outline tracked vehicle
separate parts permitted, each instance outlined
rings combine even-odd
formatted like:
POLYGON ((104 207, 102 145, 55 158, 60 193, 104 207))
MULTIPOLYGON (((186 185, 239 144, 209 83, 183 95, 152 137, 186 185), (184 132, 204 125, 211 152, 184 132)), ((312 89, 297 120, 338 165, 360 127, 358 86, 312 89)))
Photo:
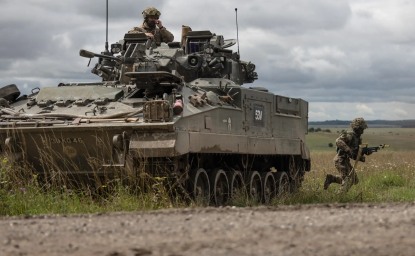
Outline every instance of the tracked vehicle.
POLYGON ((190 31, 184 33, 182 43, 174 42, 157 46, 143 34, 126 34, 124 38, 111 46, 111 50, 96 54, 82 49, 79 55, 91 59, 97 56, 98 60, 91 72, 101 78, 95 83, 62 83, 55 87, 35 88, 30 95, 19 96, 18 88, 12 85, 0 89, 0 136, 2 152, 14 163, 26 162, 37 172, 48 175, 61 171, 70 174, 100 177, 115 175, 139 175, 144 172, 169 178, 196 198, 210 198, 215 205, 222 205, 245 184, 254 199, 268 202, 279 193, 290 191, 300 187, 305 173, 310 170, 310 155, 305 143, 308 119, 308 102, 300 99, 276 95, 261 87, 243 86, 256 81, 255 64, 240 60, 239 53, 227 48, 235 44, 235 40, 228 40, 209 31, 190 31))

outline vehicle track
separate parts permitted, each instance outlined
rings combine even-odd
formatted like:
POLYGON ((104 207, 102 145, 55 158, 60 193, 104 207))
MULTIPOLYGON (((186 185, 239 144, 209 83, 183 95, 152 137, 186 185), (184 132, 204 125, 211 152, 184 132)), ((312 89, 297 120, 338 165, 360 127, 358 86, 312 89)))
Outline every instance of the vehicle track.
POLYGON ((223 208, 193 208, 138 212, 80 215, 47 215, 20 217, 0 217, 0 255, 161 255, 376 255, 415 255, 415 202, 411 203, 367 204, 333 204, 246 208, 227 207, 223 208))

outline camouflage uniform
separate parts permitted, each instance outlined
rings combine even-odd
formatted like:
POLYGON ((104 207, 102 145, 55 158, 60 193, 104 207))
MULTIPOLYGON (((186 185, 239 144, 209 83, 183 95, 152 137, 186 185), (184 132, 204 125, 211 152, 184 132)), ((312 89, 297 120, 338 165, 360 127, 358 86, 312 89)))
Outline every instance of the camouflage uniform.
POLYGON ((141 26, 139 27, 134 27, 127 33, 151 33, 154 35, 154 39, 155 43, 159 46, 162 42, 169 43, 167 42, 171 42, 175 39, 174 38, 173 34, 170 32, 164 27, 160 29, 158 27, 152 28, 149 27, 146 22, 143 22, 141 26))
MULTIPOLYGON (((355 148, 362 144, 362 140, 361 136, 357 134, 353 131, 349 131, 345 132, 341 132, 340 137, 336 140, 337 152, 338 152, 333 161, 336 168, 339 172, 341 176, 336 176, 331 174, 327 174, 326 179, 324 186, 326 190, 331 183, 337 183, 341 185, 339 192, 343 191, 344 187, 353 185, 359 182, 356 172, 353 172, 352 177, 348 177, 353 167, 350 162, 350 156, 348 152, 350 148, 355 148), (350 179, 350 184, 345 184, 349 181, 347 180, 350 179)), ((363 118, 357 118, 352 121, 351 126, 353 130, 361 128, 366 130, 367 125, 363 118)), ((360 157, 361 161, 365 160, 363 156, 360 157)))
POLYGON ((167 30, 164 26, 160 29, 156 26, 152 27, 149 26, 147 22, 147 17, 151 16, 152 15, 156 17, 158 18, 161 14, 156 8, 152 7, 148 7, 142 12, 144 20, 141 26, 139 27, 134 27, 127 33, 150 33, 154 35, 154 41, 158 47, 162 42, 169 43, 167 42, 171 42, 175 39, 174 38, 173 34, 167 30))

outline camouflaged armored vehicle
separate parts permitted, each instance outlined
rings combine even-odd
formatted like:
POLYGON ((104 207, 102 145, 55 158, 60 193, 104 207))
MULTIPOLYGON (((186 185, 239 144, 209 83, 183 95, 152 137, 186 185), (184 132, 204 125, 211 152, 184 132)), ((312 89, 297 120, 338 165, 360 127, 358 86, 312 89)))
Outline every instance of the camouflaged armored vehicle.
POLYGON ((27 163, 38 172, 48 175, 59 170, 67 173, 96 176, 120 174, 138 175, 142 172, 170 178, 195 197, 209 198, 217 205, 221 205, 245 183, 251 197, 268 202, 277 194, 300 186, 305 172, 310 170, 310 154, 305 144, 308 116, 308 104, 305 100, 272 94, 266 88, 243 86, 256 81, 255 64, 240 60, 239 54, 227 48, 235 44, 235 40, 224 40, 223 36, 206 31, 192 31, 182 34, 182 43, 174 42, 157 47, 145 34, 126 34, 124 38, 111 46, 111 51, 95 54, 82 49, 79 55, 91 59, 98 56, 98 61, 91 72, 101 78, 95 83, 62 83, 55 87, 47 87, 32 90, 32 94, 19 97, 17 87, 11 85, 0 90, 1 119, 0 124, 1 149, 14 163, 23 162, 27 163))

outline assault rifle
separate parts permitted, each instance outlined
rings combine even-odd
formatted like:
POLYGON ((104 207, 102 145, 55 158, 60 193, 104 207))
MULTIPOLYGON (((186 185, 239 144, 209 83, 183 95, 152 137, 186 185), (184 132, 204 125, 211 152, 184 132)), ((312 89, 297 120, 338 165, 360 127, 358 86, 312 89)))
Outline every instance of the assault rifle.
MULTIPOLYGON (((375 152, 376 152, 381 149, 389 147, 389 145, 382 144, 377 147, 368 147, 368 143, 363 143, 361 149, 362 149, 361 156, 366 155, 370 155, 375 152)), ((355 161, 358 155, 359 147, 355 147, 357 148, 352 148, 353 153, 352 154, 352 159, 355 161)), ((365 159, 360 157, 359 161, 365 162, 365 159)))
MULTIPOLYGON (((368 143, 363 143, 360 148, 361 148, 361 157, 358 157, 360 158, 359 161, 364 162, 366 161, 364 160, 366 159, 362 158, 363 155, 370 155, 375 152, 376 152, 381 149, 389 147, 389 145, 382 144, 377 147, 368 147, 368 143)), ((351 159, 356 160, 358 155, 359 147, 354 147, 356 148, 351 148, 352 152, 351 156, 350 153, 340 150, 338 151, 338 155, 347 154, 349 154, 351 159)))

